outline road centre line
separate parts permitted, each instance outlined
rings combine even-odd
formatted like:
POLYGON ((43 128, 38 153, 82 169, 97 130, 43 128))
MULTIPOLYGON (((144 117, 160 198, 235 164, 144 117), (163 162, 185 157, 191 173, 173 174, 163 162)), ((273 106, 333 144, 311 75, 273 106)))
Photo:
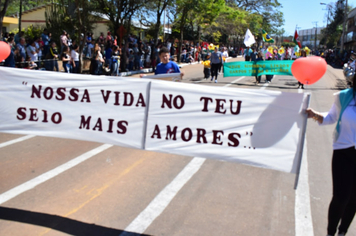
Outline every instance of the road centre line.
POLYGON ((58 175, 71 168, 92 157, 96 155, 113 146, 114 145, 104 144, 81 155, 55 168, 47 172, 28 181, 20 185, 9 190, 4 193, 0 194, 0 205, 9 200, 27 191, 48 180, 58 175))
POLYGON ((0 148, 2 148, 16 143, 27 140, 28 139, 35 137, 35 135, 28 135, 15 139, 2 143, 0 143, 0 148))

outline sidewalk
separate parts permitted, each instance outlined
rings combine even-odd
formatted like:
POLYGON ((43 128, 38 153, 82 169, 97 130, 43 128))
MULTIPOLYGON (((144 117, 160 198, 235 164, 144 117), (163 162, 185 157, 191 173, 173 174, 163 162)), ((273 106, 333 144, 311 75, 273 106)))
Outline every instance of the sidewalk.
MULTIPOLYGON (((129 76, 137 74, 149 73, 153 73, 153 72, 152 68, 146 68, 136 71, 132 71, 119 73, 119 76, 129 76)), ((198 64, 198 62, 194 62, 192 63, 178 63, 178 66, 181 68, 188 65, 198 64)))

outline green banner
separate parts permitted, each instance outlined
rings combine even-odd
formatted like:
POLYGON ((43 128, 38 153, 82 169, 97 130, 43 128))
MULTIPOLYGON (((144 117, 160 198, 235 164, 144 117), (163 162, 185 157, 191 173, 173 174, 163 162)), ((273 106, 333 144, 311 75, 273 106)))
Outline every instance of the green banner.
POLYGON ((291 68, 293 60, 270 60, 266 61, 259 61, 253 62, 249 61, 237 62, 232 62, 224 63, 224 77, 237 76, 249 76, 272 75, 292 75, 291 68))

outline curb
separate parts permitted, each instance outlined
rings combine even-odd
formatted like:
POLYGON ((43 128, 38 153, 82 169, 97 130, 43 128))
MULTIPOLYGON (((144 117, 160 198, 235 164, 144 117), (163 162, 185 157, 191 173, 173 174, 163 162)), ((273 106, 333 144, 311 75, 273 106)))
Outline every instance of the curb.
MULTIPOLYGON (((137 74, 146 73, 151 73, 153 72, 152 68, 145 68, 147 69, 142 69, 138 71, 132 71, 119 73, 118 77, 119 76, 129 76, 137 74)), ((189 65, 198 64, 198 62, 195 62, 191 63, 186 63, 178 64, 179 68, 181 68, 189 65)))

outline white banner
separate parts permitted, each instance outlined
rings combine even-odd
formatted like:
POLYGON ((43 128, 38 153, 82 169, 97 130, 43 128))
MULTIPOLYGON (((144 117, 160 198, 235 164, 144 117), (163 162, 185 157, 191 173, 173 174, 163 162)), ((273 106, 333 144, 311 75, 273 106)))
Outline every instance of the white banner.
POLYGON ((299 148, 305 117, 302 111, 306 106, 304 94, 205 86, 156 80, 68 74, 40 71, 33 71, 0 67, 0 132, 49 136, 93 141, 141 149, 217 159, 236 162, 288 172, 296 173, 298 168, 299 148))
POLYGON ((112 77, 103 77, 87 75, 56 73, 58 72, 36 71, 21 69, 15 69, 0 67, 0 131, 9 133, 28 134, 93 141, 142 149, 146 123, 149 87, 150 81, 139 79, 111 79, 112 77))

